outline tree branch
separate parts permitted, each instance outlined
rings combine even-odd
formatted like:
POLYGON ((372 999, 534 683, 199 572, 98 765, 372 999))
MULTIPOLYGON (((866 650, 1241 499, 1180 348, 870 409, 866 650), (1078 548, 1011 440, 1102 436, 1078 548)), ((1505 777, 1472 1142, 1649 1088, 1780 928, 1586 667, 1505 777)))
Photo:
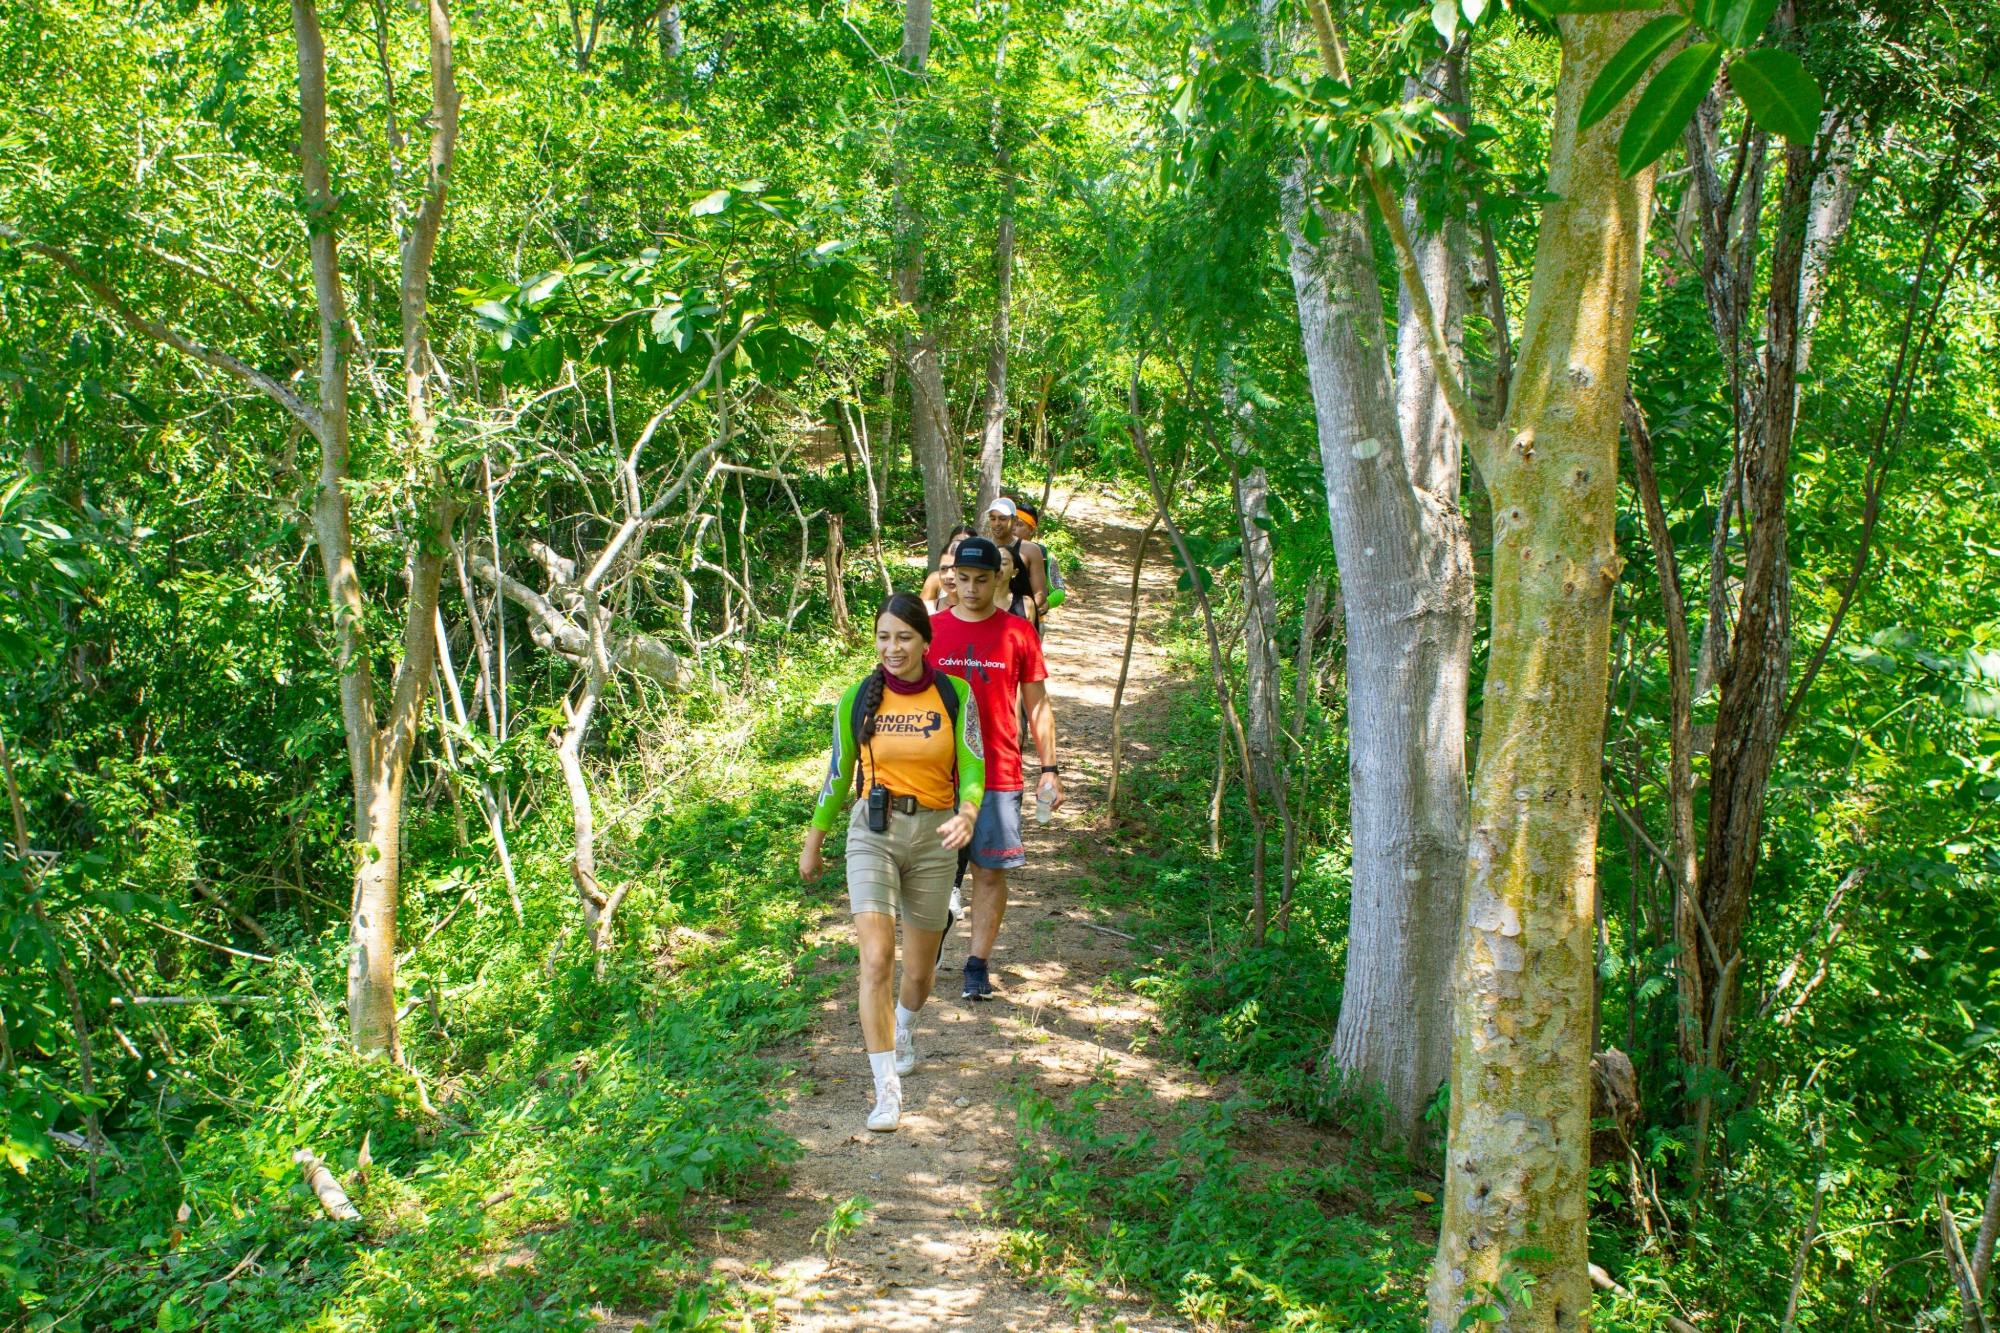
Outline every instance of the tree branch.
POLYGON ((0 223, 0 238, 15 243, 21 250, 47 258, 62 267, 102 308, 126 328, 168 346, 205 365, 231 375, 283 408, 319 439, 325 427, 321 413, 280 380, 238 358, 132 309, 114 289, 91 273, 71 251, 59 245, 25 238, 12 224, 0 223))
MULTIPOLYGON (((1361 161, 1365 181, 1392 242, 1403 287, 1422 329, 1438 385, 1460 434, 1478 454, 1493 434, 1482 426, 1462 383, 1453 372, 1448 341, 1436 309, 1423 282, 1420 265, 1392 191, 1377 170, 1364 156, 1361 161)), ((1322 62, 1328 74, 1345 85, 1348 81, 1345 51, 1326 0, 1307 0, 1320 48, 1322 62)))

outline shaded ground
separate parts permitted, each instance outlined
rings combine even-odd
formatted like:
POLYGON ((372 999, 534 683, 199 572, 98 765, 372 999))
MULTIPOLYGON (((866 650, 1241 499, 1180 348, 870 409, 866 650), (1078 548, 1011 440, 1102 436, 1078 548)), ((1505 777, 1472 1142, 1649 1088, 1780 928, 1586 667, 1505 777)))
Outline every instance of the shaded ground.
MULTIPOLYGON (((1101 815, 1111 743, 1111 708, 1125 632, 1131 564, 1142 529, 1113 500, 1085 490, 1068 497, 1062 511, 1087 559, 1070 577, 1072 599, 1052 620, 1047 648, 1069 803, 1049 829, 1028 825, 1029 866, 1013 876, 1012 904, 993 963, 997 1002, 971 1006, 956 998, 966 936, 963 922, 949 944, 935 997, 917 1023, 924 1064, 904 1081, 906 1108, 898 1133, 871 1135, 862 1124, 873 1097, 849 984, 833 990, 815 1027, 779 1055, 799 1070, 794 1096, 775 1122, 806 1148, 782 1191, 740 1203, 713 1236, 713 1268, 768 1303, 778 1328, 790 1330, 1088 1330, 1113 1326, 1100 1314, 1073 1311, 1011 1272, 997 1253, 1003 1232, 984 1214, 985 1199, 1014 1161, 1014 1096, 1025 1087, 1060 1096, 1108 1064, 1124 1082, 1165 1103, 1211 1093, 1187 1073, 1130 1050, 1153 1017, 1148 1002, 1104 980, 1128 960, 1126 942, 1079 904, 1070 888, 1111 835, 1101 815), (838 1242, 830 1263, 817 1233, 837 1206, 858 1195, 873 1201, 865 1221, 838 1242)), ((1164 658, 1146 630, 1169 606, 1174 583, 1163 541, 1156 536, 1142 582, 1140 634, 1127 691, 1127 731, 1165 684, 1164 658)), ((1133 1330, 1186 1329, 1178 1318, 1138 1304, 1114 1317, 1133 1330)), ((838 876, 830 876, 824 932, 836 939, 848 931, 838 876)), ((1126 763, 1144 762, 1144 747, 1127 741, 1126 763)))

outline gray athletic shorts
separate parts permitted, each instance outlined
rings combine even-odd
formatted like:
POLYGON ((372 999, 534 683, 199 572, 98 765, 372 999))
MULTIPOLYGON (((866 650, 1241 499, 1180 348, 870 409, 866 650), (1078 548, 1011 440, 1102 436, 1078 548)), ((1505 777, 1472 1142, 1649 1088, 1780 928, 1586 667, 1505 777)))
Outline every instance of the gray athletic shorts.
POLYGON ((976 822, 970 851, 972 864, 989 869, 1010 869, 1026 863, 1022 834, 1022 809, 1023 795, 1021 791, 1002 792, 989 790, 984 795, 976 822))
POLYGON ((878 912, 901 917, 911 928, 941 932, 947 926, 947 909, 957 863, 957 852, 944 846, 939 835, 940 827, 952 817, 952 810, 923 810, 913 815, 891 810, 888 831, 879 835, 868 828, 866 801, 857 801, 850 816, 846 852, 846 872, 852 913, 878 912))

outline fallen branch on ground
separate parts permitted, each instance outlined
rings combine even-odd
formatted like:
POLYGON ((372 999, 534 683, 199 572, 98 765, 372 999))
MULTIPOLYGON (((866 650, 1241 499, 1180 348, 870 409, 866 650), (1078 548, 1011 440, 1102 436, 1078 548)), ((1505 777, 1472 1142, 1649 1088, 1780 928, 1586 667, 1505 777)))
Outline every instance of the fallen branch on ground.
MULTIPOLYGON (((1636 1299, 1633 1293, 1615 1280, 1599 1265, 1592 1263, 1588 1265, 1589 1275, 1594 1286, 1601 1290, 1609 1291, 1626 1299, 1636 1299)), ((1663 1314, 1664 1323, 1674 1333, 1701 1333, 1697 1326, 1670 1314, 1663 1314)))
POLYGON ((359 1221, 361 1216, 337 1180, 321 1160, 308 1149, 300 1148, 295 1153, 293 1159, 301 1168, 305 1182, 329 1217, 339 1221, 359 1221))

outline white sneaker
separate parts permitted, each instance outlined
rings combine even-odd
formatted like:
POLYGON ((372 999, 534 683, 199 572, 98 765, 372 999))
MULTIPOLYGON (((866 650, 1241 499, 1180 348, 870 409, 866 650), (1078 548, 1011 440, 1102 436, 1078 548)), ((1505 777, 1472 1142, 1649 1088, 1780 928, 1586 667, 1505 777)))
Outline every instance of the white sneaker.
POLYGON ((866 1123, 868 1130, 879 1132, 891 1132, 897 1128, 900 1116, 901 1102, 899 1089, 884 1089, 878 1093, 877 1102, 866 1123))
POLYGON ((909 1075, 920 1063, 920 1055, 914 1043, 912 1029, 898 1027, 895 1036, 895 1059, 894 1066, 898 1076, 909 1075))

